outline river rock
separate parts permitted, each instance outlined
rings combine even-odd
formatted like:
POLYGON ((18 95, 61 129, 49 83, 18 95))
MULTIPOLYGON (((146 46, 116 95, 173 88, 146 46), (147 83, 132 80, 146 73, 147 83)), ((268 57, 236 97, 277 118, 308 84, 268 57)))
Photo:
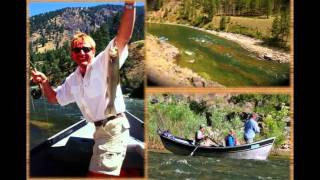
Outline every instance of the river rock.
POLYGON ((273 55, 271 54, 266 54, 262 56, 264 57, 263 58, 266 60, 272 61, 271 60, 273 59, 273 55))
POLYGON ((205 87, 205 84, 200 77, 193 77, 192 76, 191 81, 195 87, 205 87))

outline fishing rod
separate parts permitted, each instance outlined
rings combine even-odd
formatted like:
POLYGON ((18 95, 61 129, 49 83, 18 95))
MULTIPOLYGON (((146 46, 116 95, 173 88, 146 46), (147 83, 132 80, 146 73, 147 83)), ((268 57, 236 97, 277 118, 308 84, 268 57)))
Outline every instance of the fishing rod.
MULTIPOLYGON (((31 91, 31 95, 33 99, 39 99, 42 95, 41 87, 39 83, 38 85, 38 88, 32 89, 31 91)), ((37 70, 34 64, 30 61, 29 62, 30 64, 32 69, 36 71, 37 71, 37 70)))
MULTIPOLYGON (((32 100, 33 109, 35 109, 33 101, 33 99, 39 99, 42 95, 42 89, 40 84, 36 84, 38 85, 38 87, 31 90, 31 95, 32 97, 31 102, 32 100)), ((48 109, 47 104, 43 101, 44 108, 46 119, 45 117, 46 123, 49 123, 48 113, 48 109)), ((35 65, 36 64, 34 64, 30 61, 29 61, 32 70, 37 71, 37 69, 35 65)), ((53 129, 51 128, 49 128, 48 131, 51 135, 53 131, 53 129)), ((32 80, 31 82, 33 82, 32 80)))

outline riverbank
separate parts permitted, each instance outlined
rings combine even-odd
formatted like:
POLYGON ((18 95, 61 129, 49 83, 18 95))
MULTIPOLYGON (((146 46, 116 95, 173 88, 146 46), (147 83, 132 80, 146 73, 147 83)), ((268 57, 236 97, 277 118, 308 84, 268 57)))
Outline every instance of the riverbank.
POLYGON ((159 86, 182 87, 225 87, 220 84, 216 82, 204 79, 199 75, 191 70, 187 68, 183 68, 175 64, 176 59, 179 55, 179 50, 175 47, 164 40, 161 40, 147 33, 146 38, 146 69, 148 81, 159 86))
MULTIPOLYGON (((208 30, 201 28, 191 26, 182 24, 180 24, 165 22, 167 23, 158 23, 160 24, 167 24, 174 25, 183 26, 191 28, 205 32, 224 38, 232 41, 237 43, 242 47, 247 50, 255 54, 258 58, 258 59, 263 60, 274 61, 280 63, 290 63, 290 55, 289 53, 284 51, 284 50, 268 47, 262 45, 263 41, 258 39, 252 38, 244 35, 220 31, 220 32, 213 30, 208 30)), ((149 23, 156 23, 158 22, 146 22, 149 23)))

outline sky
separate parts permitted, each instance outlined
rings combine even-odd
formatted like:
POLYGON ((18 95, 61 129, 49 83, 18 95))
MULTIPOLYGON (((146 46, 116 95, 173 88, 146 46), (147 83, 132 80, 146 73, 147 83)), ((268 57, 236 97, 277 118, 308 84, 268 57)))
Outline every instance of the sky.
MULTIPOLYGON (((32 16, 43 13, 53 11, 64 8, 69 7, 89 7, 105 4, 124 5, 124 2, 117 3, 107 2, 30 2, 29 5, 29 16, 32 16)), ((136 2, 136 5, 138 6, 142 6, 145 4, 142 2, 136 2)))

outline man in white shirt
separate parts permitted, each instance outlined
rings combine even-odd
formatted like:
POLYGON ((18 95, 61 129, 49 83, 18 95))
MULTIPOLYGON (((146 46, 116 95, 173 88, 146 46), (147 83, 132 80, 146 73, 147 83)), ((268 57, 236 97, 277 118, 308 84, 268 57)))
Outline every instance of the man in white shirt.
POLYGON ((195 137, 195 142, 198 143, 202 142, 205 138, 206 137, 205 134, 205 125, 203 124, 201 124, 199 130, 196 132, 195 137))
POLYGON ((116 96, 114 102, 116 113, 115 115, 107 118, 105 112, 108 102, 111 98, 107 93, 108 83, 107 85, 108 66, 111 59, 109 53, 110 49, 118 48, 119 65, 120 69, 128 55, 128 49, 127 44, 131 37, 135 20, 135 11, 134 2, 125 2, 124 11, 116 37, 108 44, 104 51, 95 57, 95 43, 93 39, 84 33, 79 33, 75 34, 71 42, 71 59, 79 65, 76 70, 68 76, 63 84, 54 89, 49 85, 48 78, 42 73, 32 69, 32 77, 34 82, 40 84, 45 96, 50 103, 57 103, 63 106, 73 102, 76 102, 86 120, 95 124, 96 130, 94 134, 95 144, 93 148, 93 153, 89 168, 89 174, 93 175, 118 176, 120 175, 121 168, 126 152, 130 126, 128 121, 124 114, 125 106, 120 84, 116 86, 116 96))

